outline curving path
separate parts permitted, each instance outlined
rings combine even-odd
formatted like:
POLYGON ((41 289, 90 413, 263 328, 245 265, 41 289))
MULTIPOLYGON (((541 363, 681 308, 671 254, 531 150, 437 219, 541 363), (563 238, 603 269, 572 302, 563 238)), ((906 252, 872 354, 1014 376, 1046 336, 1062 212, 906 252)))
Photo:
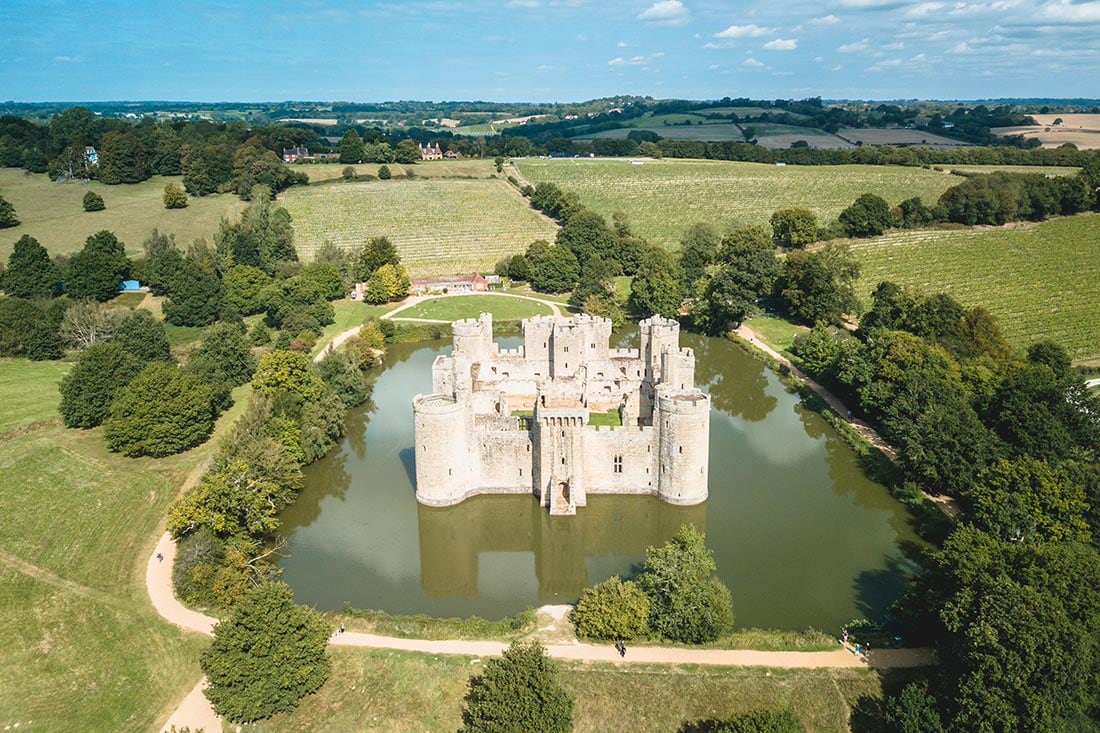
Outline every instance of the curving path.
MULTIPOLYGON (((489 295, 499 297, 507 297, 528 300, 548 306, 555 316, 562 316, 561 304, 551 301, 529 296, 491 291, 475 293, 463 293, 410 296, 403 301, 401 305, 380 316, 380 319, 390 320, 397 313, 413 307, 426 300, 449 297, 464 297, 470 295, 489 295)), ((319 362, 329 350, 334 349, 359 332, 359 325, 353 328, 335 335, 329 343, 314 356, 314 362, 319 362)), ((431 323, 447 323, 450 321, 437 321, 428 319, 410 318, 399 318, 395 320, 431 323)))

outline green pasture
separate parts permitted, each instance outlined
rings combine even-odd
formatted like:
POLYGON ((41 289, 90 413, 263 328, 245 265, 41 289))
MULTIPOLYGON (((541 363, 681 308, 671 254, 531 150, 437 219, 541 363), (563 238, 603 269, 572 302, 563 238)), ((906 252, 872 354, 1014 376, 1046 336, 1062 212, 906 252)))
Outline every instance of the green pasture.
POLYGON ((518 320, 539 315, 551 315, 551 310, 549 306, 525 299, 492 295, 473 295, 440 297, 424 301, 394 316, 396 319, 413 318, 449 322, 461 319, 478 317, 482 313, 491 313, 495 321, 518 320))
MULTIPOLYGON (((163 621, 151 606, 144 587, 144 569, 168 505, 191 470, 208 457, 212 443, 168 459, 130 459, 106 451, 101 430, 66 430, 57 416, 57 381, 69 365, 4 359, 0 363, 0 394, 4 425, 17 428, 0 434, 0 470, 6 479, 0 497, 0 625, 0 722, 9 729, 155 731, 200 676, 196 655, 206 642, 163 621)), ((219 421, 219 433, 239 414, 247 397, 246 387, 234 392, 238 404, 219 421)))
POLYGON ((869 295, 877 283, 886 279, 932 292, 948 292, 966 305, 981 305, 989 309, 998 319, 1010 343, 1021 349, 1040 339, 1051 338, 1066 347, 1076 358, 1100 354, 1100 214, 1086 214, 1035 224, 992 229, 932 230, 896 232, 874 239, 853 241, 854 253, 863 266, 859 286, 865 305, 870 303, 869 295))
POLYGON ((998 172, 1021 173, 1039 173, 1049 176, 1070 176, 1078 174, 1079 168, 1067 166, 1038 166, 1004 165, 937 165, 934 169, 964 174, 980 174, 998 172))
MULTIPOLYGON (((595 139, 599 138, 624 139, 634 130, 643 130, 652 131, 664 139, 677 140, 696 140, 708 142, 728 141, 744 141, 742 129, 734 123, 714 123, 701 121, 697 124, 685 125, 638 124, 632 127, 625 127, 588 134, 579 135, 576 139, 595 139)), ((639 122, 646 122, 643 117, 639 122)))
POLYGON ((807 327, 793 323, 785 319, 772 315, 763 315, 745 320, 745 325, 754 331, 767 345, 780 352, 789 351, 796 337, 809 331, 807 327))
POLYGON ((517 191, 501 179, 418 178, 411 180, 367 181, 290 189, 280 196, 281 202, 292 215, 298 251, 307 261, 326 240, 352 251, 374 236, 389 236, 412 276, 490 270, 495 262, 507 255, 523 251, 534 239, 554 240, 557 227, 529 207, 517 191))
POLYGON ((162 233, 175 234, 178 245, 184 247, 197 238, 212 239, 222 217, 236 217, 247 204, 232 194, 191 197, 187 209, 166 210, 161 199, 166 182, 180 182, 180 177, 156 177, 140 183, 109 186, 94 181, 61 183, 52 181, 44 174, 29 174, 14 168, 0 168, 0 194, 14 206, 21 225, 0 231, 0 258, 6 261, 15 242, 24 234, 35 237, 53 254, 67 254, 80 250, 88 236, 104 229, 112 231, 124 243, 129 254, 139 253, 143 242, 155 227, 162 233), (103 197, 107 209, 97 212, 84 212, 81 201, 87 191, 94 191, 103 197))
POLYGON ((564 190, 576 192, 587 206, 609 217, 614 211, 626 212, 636 233, 651 241, 675 249, 684 231, 695 222, 708 222, 720 230, 733 226, 758 224, 767 226, 772 213, 779 208, 801 206, 814 210, 822 224, 833 219, 862 193, 876 193, 893 205, 916 195, 931 203, 961 179, 945 173, 910 167, 855 165, 825 166, 781 166, 753 163, 693 160, 655 160, 637 166, 623 159, 522 159, 515 162, 522 175, 533 183, 545 181, 555 183, 564 190))
MULTIPOLYGON (((882 693, 880 677, 867 669, 799 670, 658 665, 628 665, 562 663, 561 683, 575 697, 574 728, 578 733, 616 731, 665 733, 678 730, 685 721, 719 718, 764 707, 790 708, 811 733, 847 731, 852 708, 858 705, 875 719, 882 693)), ((484 663, 480 658, 426 655, 392 650, 333 649, 333 675, 319 692, 304 699, 296 712, 242 727, 250 733, 306 731, 437 731, 458 729, 469 676, 483 671, 484 663)))

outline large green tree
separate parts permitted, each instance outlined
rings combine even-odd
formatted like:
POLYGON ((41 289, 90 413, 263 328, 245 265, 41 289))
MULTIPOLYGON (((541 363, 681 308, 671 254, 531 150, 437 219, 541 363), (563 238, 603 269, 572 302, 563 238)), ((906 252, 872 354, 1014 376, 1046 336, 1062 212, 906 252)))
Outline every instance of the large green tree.
POLYGON ((573 699, 559 684, 557 663, 546 655, 544 647, 536 641, 529 644, 513 642, 501 657, 488 660, 482 673, 470 678, 461 733, 566 733, 573 729, 573 699))
POLYGON ((19 223, 13 205, 0 195, 0 229, 17 226, 19 223))
POLYGON ((682 276, 677 262, 664 248, 652 246, 646 250, 637 272, 630 283, 632 291, 629 300, 630 309, 636 314, 642 316, 659 315, 669 318, 677 318, 683 301, 682 286, 682 276))
POLYGON ((609 639, 628 640, 645 635, 648 631, 651 606, 649 598, 633 581, 623 582, 617 575, 607 580, 584 590, 571 615, 578 636, 595 639, 609 639))
POLYGON ((216 321, 224 305, 224 291, 221 281, 189 258, 185 257, 169 286, 169 298, 162 306, 166 322, 180 326, 206 326, 216 321))
POLYGON ((120 346, 143 361, 170 361, 170 346, 163 323, 154 317, 150 311, 143 309, 133 310, 117 322, 114 332, 113 341, 120 346))
POLYGON ((810 209, 798 207, 776 210, 772 215, 770 220, 775 244, 782 247, 802 247, 817 240, 817 217, 810 209))
POLYGON ((393 244, 386 236, 372 238, 366 242, 354 256, 353 277, 358 282, 364 282, 379 268, 387 264, 400 265, 400 258, 393 244))
POLYGON ((339 145, 339 162, 343 164, 356 163, 361 163, 365 161, 365 152, 362 139, 356 130, 350 129, 343 136, 339 145))
POLYGON ((880 235, 891 225, 890 206, 883 198, 874 194, 863 194, 839 215, 839 221, 848 236, 853 237, 864 237, 880 235))
POLYGON ((680 243, 680 264, 683 281, 684 292, 690 293, 695 291, 696 282, 706 274, 706 268, 716 262, 721 237, 714 227, 706 223, 696 223, 687 229, 680 243))
POLYGON ((671 540, 661 547, 649 547, 646 552, 646 559, 637 583, 649 597, 651 604, 650 628, 661 636, 676 641, 695 644, 712 641, 731 628, 734 620, 730 592, 717 576, 712 551, 705 547, 705 535, 691 524, 684 524, 671 540))
POLYGON ((204 693, 217 713, 234 722, 241 723, 250 722, 295 709, 303 697, 318 690, 328 677, 332 665, 325 652, 331 630, 315 610, 294 604, 292 590, 282 582, 269 582, 247 592, 234 607, 229 618, 214 627, 212 645, 201 655, 200 662, 209 684, 204 693))
POLYGON ((271 282, 271 278, 262 270, 254 266, 238 264, 228 269, 222 278, 222 282, 225 289, 225 303, 243 316, 251 315, 262 311, 261 293, 271 282))
POLYGON ((109 410, 109 417, 104 421, 106 443, 109 449, 131 457, 142 456, 161 457, 178 453, 201 443, 211 434, 215 415, 211 390, 194 376, 164 362, 156 361, 148 364, 131 382, 116 393, 109 410))
POLYGON ((592 257, 599 257, 606 261, 617 261, 617 236, 607 224, 603 216, 589 209, 584 209, 572 215, 559 230, 555 241, 556 245, 566 247, 573 253, 582 269, 592 257))
POLYGON ((61 280, 60 268, 51 260, 47 251, 36 239, 28 235, 23 235, 15 244, 6 269, 0 273, 0 286, 8 296, 23 298, 52 297, 57 294, 61 280))
POLYGON ((89 299, 104 302, 114 297, 118 293, 121 282, 130 272, 131 264, 125 253, 125 247, 111 231, 103 230, 87 238, 83 248, 71 258, 65 283, 66 292, 72 297, 78 299, 89 299))
POLYGON ((142 369, 144 365, 142 361, 118 345, 109 342, 91 346, 84 351, 73 368, 62 380, 60 386, 61 400, 59 409, 64 423, 67 427, 91 428, 99 425, 108 417, 111 404, 117 392, 128 384, 142 369))
POLYGON ((557 293, 569 291, 576 285, 580 271, 575 255, 568 248, 560 246, 552 246, 545 249, 533 263, 530 282, 534 289, 542 292, 557 293))
POLYGON ((828 323, 839 323, 844 314, 857 312, 859 308, 859 301, 855 293, 855 283, 861 268, 846 244, 831 243, 820 249, 810 252, 799 250, 791 252, 784 260, 780 291, 790 313, 803 322, 811 324, 821 321, 828 323))
POLYGON ((731 231, 722 241, 718 256, 718 264, 707 273, 704 278, 696 282, 697 296, 691 307, 691 315, 697 327, 711 334, 723 333, 731 324, 737 324, 758 311, 757 301, 771 294, 780 274, 780 264, 775 255, 774 248, 763 227, 745 227, 731 231))

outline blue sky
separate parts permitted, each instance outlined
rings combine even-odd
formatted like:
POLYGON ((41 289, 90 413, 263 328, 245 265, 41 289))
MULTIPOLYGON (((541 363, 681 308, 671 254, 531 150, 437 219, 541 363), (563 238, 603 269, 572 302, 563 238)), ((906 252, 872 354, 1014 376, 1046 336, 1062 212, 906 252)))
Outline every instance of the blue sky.
POLYGON ((194 0, 123 2, 119 0, 3 0, 0 4, 0 98, 21 101, 154 99, 207 101, 322 100, 371 101, 398 100, 574 101, 617 94, 651 95, 658 98, 789 97, 866 98, 1100 97, 1100 0, 821 0, 817 1, 611 0, 320 0, 249 2, 194 0))

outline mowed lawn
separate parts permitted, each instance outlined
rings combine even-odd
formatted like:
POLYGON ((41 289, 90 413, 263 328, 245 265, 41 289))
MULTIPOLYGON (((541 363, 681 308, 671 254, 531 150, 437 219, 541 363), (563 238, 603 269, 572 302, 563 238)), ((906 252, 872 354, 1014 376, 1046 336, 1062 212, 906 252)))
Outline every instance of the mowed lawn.
MULTIPOLYGON (((564 663, 561 684, 575 696, 574 730, 579 733, 615 731, 666 733, 678 730, 685 721, 719 718, 759 708, 791 708, 810 733, 847 731, 851 707, 874 708, 881 697, 880 679, 875 672, 863 669, 801 670, 683 666, 580 664, 564 663)), ((297 712, 243 727, 244 732, 261 733, 280 731, 442 731, 458 729, 469 676, 483 670, 483 659, 455 656, 432 656, 389 650, 334 649, 330 652, 334 663, 331 678, 317 694, 305 698, 297 712)))
POLYGON ((552 315, 551 308, 544 304, 520 298, 489 295, 469 295, 442 297, 424 301, 395 315, 395 319, 414 318, 449 322, 461 319, 478 317, 482 313, 491 313, 495 321, 518 320, 539 315, 552 315))
MULTIPOLYGON (((57 382, 66 365, 6 359, 0 362, 0 403, 7 432, 0 432, 0 473, 5 477, 0 495, 0 691, 0 725, 7 729, 56 731, 154 731, 199 677, 198 652, 207 643, 198 635, 185 633, 163 621, 150 604, 144 586, 144 569, 169 503, 190 471, 210 454, 211 443, 170 459, 129 459, 105 450, 101 429, 86 431, 64 429, 57 414, 57 382), (9 415, 8 405, 19 406, 9 415)), ((237 389, 238 404, 219 423, 220 432, 238 414, 248 393, 237 389)))
POLYGON ((143 242, 155 227, 162 233, 175 234, 177 243, 183 248, 199 237, 211 242, 222 217, 234 218, 247 204, 232 194, 192 197, 186 209, 166 210, 161 199, 166 182, 181 183, 181 177, 155 177, 142 183, 108 186, 94 181, 62 183, 51 181, 46 174, 27 174, 20 169, 0 168, 0 194, 14 206, 20 225, 0 231, 0 257, 6 262, 15 243, 24 233, 34 237, 53 254, 73 253, 82 247, 87 237, 101 230, 111 230, 125 245, 129 254, 139 253, 143 242), (94 191, 104 198, 106 210, 86 213, 81 204, 86 191, 94 191))
POLYGON ((1036 224, 994 229, 895 232, 879 238, 853 241, 854 253, 863 266, 859 286, 865 307, 869 306, 871 290, 883 279, 920 288, 927 292, 948 292, 966 305, 982 305, 996 315, 1007 338, 1020 349, 1040 339, 1052 338, 1078 357, 1100 354, 1100 214, 1085 214, 1036 224))
POLYGON ((411 276, 457 273, 491 269, 495 262, 505 256, 523 251, 535 239, 553 240, 558 227, 535 212, 509 184, 498 179, 418 178, 352 182, 290 189, 279 198, 291 214, 299 253, 307 261, 325 240, 352 251, 374 236, 386 236, 393 242, 411 276))
POLYGON ((615 211, 626 212, 636 233, 650 241, 676 249, 685 230, 694 223, 708 222, 720 230, 739 225, 767 225, 775 209, 793 206, 807 207, 816 213, 822 223, 833 220, 862 193, 876 193, 894 205, 907 198, 919 195, 928 204, 934 203, 944 191, 962 180, 949 174, 915 167, 855 165, 825 166, 781 166, 753 163, 693 160, 653 160, 637 166, 624 159, 524 159, 515 161, 521 174, 533 184, 545 181, 555 183, 564 190, 576 192, 587 206, 608 217, 615 211))
MULTIPOLYGON (((387 164, 394 177, 403 176, 410 171, 418 177, 433 178, 488 178, 495 172, 492 158, 478 159, 473 158, 445 160, 422 161, 414 165, 396 164, 387 164)), ((307 173, 311 184, 343 178, 343 171, 348 165, 333 163, 325 164, 298 164, 290 167, 294 171, 307 173)), ((359 176, 376 176, 381 164, 371 163, 350 165, 359 176)))

